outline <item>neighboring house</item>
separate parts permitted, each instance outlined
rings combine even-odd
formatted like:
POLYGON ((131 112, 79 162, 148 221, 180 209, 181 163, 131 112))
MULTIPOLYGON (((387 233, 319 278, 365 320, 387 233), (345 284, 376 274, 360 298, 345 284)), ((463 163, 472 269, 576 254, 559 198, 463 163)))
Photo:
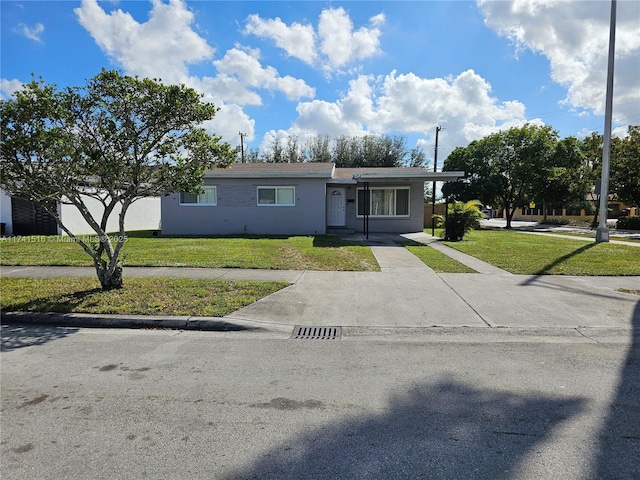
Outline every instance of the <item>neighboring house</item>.
POLYGON ((463 177, 463 172, 429 172, 422 168, 337 168, 331 163, 236 163, 227 168, 207 171, 204 176, 203 193, 196 195, 176 193, 163 197, 161 201, 162 234, 175 235, 214 235, 247 234, 310 235, 337 232, 414 232, 423 230, 424 181, 451 181, 463 177))
MULTIPOLYGON (((5 225, 3 235, 50 235, 65 234, 59 227, 54 218, 41 207, 29 201, 11 197, 4 191, 0 189, 0 222, 5 225)), ((125 220, 125 227, 127 231, 142 230, 158 230, 160 226, 160 200, 157 196, 138 200, 129 207, 125 220)), ((76 207, 58 203, 57 210, 65 226, 75 235, 92 235, 96 232, 88 225, 76 207)), ((100 202, 92 198, 86 197, 84 201, 96 220, 100 220, 104 208, 100 202)), ((107 233, 119 231, 118 222, 119 209, 117 207, 111 214, 107 227, 107 233)))

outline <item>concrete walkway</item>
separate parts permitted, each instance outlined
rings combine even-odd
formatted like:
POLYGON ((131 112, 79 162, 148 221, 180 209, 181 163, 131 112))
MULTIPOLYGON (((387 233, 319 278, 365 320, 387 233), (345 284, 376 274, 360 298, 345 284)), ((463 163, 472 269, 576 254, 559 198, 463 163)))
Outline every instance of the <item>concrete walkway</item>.
MULTIPOLYGON (((406 235, 374 235, 367 240, 381 268, 381 272, 334 272, 227 269, 126 267, 126 277, 182 277, 236 280, 279 280, 289 282, 290 286, 220 319, 202 319, 194 317, 173 318, 179 323, 163 325, 160 317, 74 316, 82 324, 92 319, 113 326, 128 319, 135 325, 149 323, 176 328, 206 328, 209 321, 211 328, 238 329, 258 326, 280 329, 297 325, 338 326, 360 328, 491 327, 532 328, 565 328, 630 329, 632 317, 640 315, 640 297, 619 292, 619 288, 640 289, 640 277, 585 277, 513 275, 441 244, 435 238, 423 233, 406 235), (395 242, 408 239, 427 244, 480 272, 476 274, 437 274, 406 249, 395 242)), ((91 267, 7 267, 0 269, 1 276, 30 277, 74 277, 95 275, 91 267)), ((4 313, 3 319, 21 316, 4 313)))

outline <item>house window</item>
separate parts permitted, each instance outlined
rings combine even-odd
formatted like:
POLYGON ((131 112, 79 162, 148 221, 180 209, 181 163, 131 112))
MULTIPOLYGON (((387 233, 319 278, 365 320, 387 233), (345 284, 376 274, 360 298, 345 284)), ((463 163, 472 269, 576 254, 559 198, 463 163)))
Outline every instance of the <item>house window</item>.
POLYGON ((213 206, 217 205, 217 190, 215 186, 202 186, 203 193, 198 194, 180 193, 180 205, 198 205, 213 206))
POLYGON ((295 206, 295 187, 258 187, 257 192, 257 204, 260 206, 295 206))
MULTIPOLYGON (((389 216, 394 216, 405 217, 409 216, 409 187, 401 187, 399 188, 369 188, 369 215, 382 217, 389 216)), ((365 189, 358 189, 358 201, 357 208, 358 216, 363 216, 365 213, 365 189)))

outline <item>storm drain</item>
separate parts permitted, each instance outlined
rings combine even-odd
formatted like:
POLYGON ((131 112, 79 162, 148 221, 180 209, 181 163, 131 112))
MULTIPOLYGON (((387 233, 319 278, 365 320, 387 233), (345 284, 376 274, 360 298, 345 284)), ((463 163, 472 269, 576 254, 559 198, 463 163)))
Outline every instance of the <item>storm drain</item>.
POLYGON ((303 339, 326 340, 335 340, 341 338, 341 327, 295 326, 291 338, 294 339, 303 339))

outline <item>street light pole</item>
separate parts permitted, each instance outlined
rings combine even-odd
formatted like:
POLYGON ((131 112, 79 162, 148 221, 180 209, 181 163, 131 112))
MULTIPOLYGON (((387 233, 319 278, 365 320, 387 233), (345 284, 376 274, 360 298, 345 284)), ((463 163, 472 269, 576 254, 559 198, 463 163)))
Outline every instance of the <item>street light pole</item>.
MULTIPOLYGON (((431 235, 434 236, 435 228, 435 219, 434 217, 435 213, 436 181, 433 181, 432 188, 432 207, 431 230, 431 235)), ((438 144, 438 137, 440 130, 441 132, 442 127, 438 126, 436 128, 435 144, 434 157, 434 173, 437 172, 437 166, 438 144)))
POLYGON ((613 83, 615 48, 616 6, 616 0, 612 0, 611 5, 610 28, 608 61, 605 112, 605 118, 604 139, 602 163, 602 170, 600 194, 599 225, 596 231, 596 242, 609 242, 609 230, 607 224, 609 178, 611 143, 612 117, 613 89, 613 83))

